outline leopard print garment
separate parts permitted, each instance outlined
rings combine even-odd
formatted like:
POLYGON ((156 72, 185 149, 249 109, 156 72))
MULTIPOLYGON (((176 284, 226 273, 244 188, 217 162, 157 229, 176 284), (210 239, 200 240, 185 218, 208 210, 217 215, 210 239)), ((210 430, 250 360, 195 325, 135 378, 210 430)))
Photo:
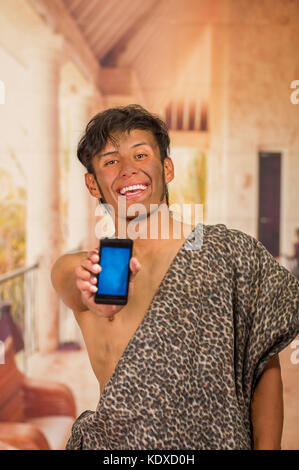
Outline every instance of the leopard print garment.
POLYGON ((126 348, 102 394, 96 411, 84 411, 75 422, 66 449, 139 450, 171 450, 252 449, 253 445, 250 415, 250 404, 254 389, 268 360, 287 346, 299 333, 299 281, 277 262, 259 241, 243 232, 227 228, 224 224, 210 225, 198 224, 177 253, 158 289, 147 312, 126 348))

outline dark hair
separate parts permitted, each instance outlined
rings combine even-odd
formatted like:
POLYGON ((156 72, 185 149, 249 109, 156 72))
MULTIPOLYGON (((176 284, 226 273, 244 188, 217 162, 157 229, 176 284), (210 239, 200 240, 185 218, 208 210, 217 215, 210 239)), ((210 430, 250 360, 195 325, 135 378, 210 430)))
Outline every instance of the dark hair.
POLYGON ((94 173, 92 162, 93 157, 103 149, 108 141, 112 139, 111 134, 116 131, 125 132, 135 129, 139 129, 151 131, 155 137, 160 150, 161 160, 163 165, 164 160, 169 154, 170 141, 166 124, 156 115, 150 113, 140 105, 133 104, 127 106, 111 108, 99 113, 93 117, 87 125, 83 136, 79 142, 77 151, 77 155, 80 161, 86 168, 89 173, 94 173))

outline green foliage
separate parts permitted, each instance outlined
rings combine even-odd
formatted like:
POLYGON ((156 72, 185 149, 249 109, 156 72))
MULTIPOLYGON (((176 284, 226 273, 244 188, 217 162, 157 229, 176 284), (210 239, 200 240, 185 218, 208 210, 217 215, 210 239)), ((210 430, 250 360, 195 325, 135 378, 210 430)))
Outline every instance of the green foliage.
POLYGON ((7 188, 6 194, 4 196, 0 201, 0 272, 4 273, 25 265, 25 238, 26 216, 26 194, 24 188, 16 188, 13 183, 11 176, 4 170, 0 168, 0 187, 3 188, 3 187, 7 188))
MULTIPOLYGON (((2 193, 0 203, 0 273, 3 274, 24 266, 26 252, 25 244, 26 222, 26 193, 24 188, 16 187, 10 174, 3 169, 0 169, 0 186, 2 193)), ((13 308, 13 314, 15 319, 23 329, 24 305, 24 281, 23 277, 18 277, 0 285, 0 300, 11 301, 13 308)))

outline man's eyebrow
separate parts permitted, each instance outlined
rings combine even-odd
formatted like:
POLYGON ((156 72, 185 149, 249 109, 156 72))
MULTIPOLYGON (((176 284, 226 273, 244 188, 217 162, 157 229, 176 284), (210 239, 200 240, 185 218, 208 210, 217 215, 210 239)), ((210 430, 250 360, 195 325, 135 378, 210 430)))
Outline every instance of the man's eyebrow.
POLYGON ((133 147, 130 148, 134 148, 138 146, 146 145, 150 146, 150 144, 146 142, 140 142, 142 143, 138 143, 131 146, 133 147))
MULTIPOLYGON (((113 151, 107 152, 103 154, 98 154, 97 157, 99 158, 111 155, 119 152, 116 150, 113 151)), ((139 146, 146 145, 150 146, 150 144, 146 142, 139 142, 141 143, 137 143, 131 146, 131 148, 135 148, 139 146)))
POLYGON ((117 153, 119 152, 116 150, 113 151, 107 152, 103 154, 98 154, 97 157, 99 158, 103 157, 117 153))

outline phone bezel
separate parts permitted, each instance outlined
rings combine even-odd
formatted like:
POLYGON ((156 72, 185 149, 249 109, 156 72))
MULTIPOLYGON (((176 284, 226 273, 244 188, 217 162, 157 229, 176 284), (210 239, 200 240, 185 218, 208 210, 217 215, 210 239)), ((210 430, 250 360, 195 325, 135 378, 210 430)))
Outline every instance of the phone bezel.
MULTIPOLYGON (((94 302, 98 304, 123 305, 127 304, 128 300, 128 295, 130 276, 131 270, 128 264, 128 279, 126 291, 126 296, 119 296, 99 294, 96 292, 94 296, 94 302)), ((130 253, 129 260, 131 259, 133 247, 133 240, 129 239, 108 238, 104 238, 100 240, 99 249, 99 263, 100 265, 101 251, 102 247, 122 247, 130 249, 130 253)), ((97 286, 98 284, 98 280, 100 273, 97 276, 97 286)))

